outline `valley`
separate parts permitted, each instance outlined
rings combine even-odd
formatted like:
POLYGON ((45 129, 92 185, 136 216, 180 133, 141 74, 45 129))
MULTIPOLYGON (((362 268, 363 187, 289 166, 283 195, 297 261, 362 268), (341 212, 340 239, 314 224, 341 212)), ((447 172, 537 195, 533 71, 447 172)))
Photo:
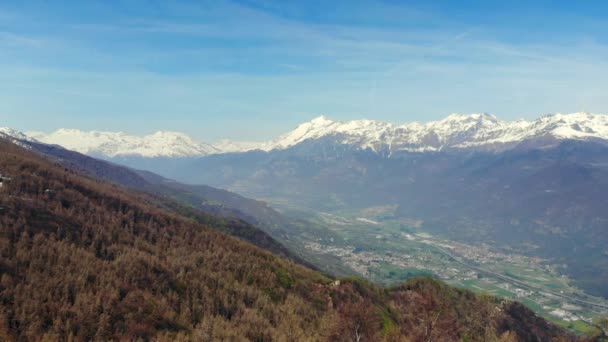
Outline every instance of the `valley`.
POLYGON ((3 88, 0 97, 0 342, 40 341, 271 342, 608 342, 608 99, 604 80, 608 75, 608 2, 544 1, 294 1, 252 0, 198 1, 23 1, 0 1, 0 45, 3 88))
POLYGON ((304 247, 314 253, 336 258, 357 274, 377 283, 387 286, 394 286, 410 278, 418 276, 433 276, 453 286, 467 289, 478 293, 521 302, 542 316, 577 333, 584 333, 590 330, 595 318, 608 314, 608 301, 602 298, 591 296, 576 286, 570 278, 561 271, 562 265, 554 264, 551 260, 521 255, 507 247, 487 244, 468 244, 444 238, 425 231, 422 222, 411 220, 382 219, 382 207, 354 212, 326 213, 307 213, 317 225, 328 227, 328 235, 305 236, 304 247), (376 213, 376 216, 362 217, 362 214, 376 213))
MULTIPOLYGON (((450 341, 483 341, 509 337, 513 340, 529 339, 572 341, 577 339, 554 324, 550 324, 519 303, 475 294, 429 278, 416 278, 388 289, 356 277, 344 278, 330 277, 297 263, 300 259, 281 254, 273 240, 242 221, 213 216, 160 196, 130 189, 84 172, 82 168, 68 168, 67 159, 60 160, 0 139, 1 190, 0 198, 0 341, 45 340, 105 341, 109 340, 176 341, 351 341, 340 338, 354 331, 370 341, 435 340, 440 337, 450 341)), ((108 178, 116 177, 114 166, 83 157, 79 164, 108 178)), ((123 178, 145 183, 145 179, 118 167, 123 178)), ((368 225, 374 221, 362 219, 357 221, 368 225)), ((198 189, 212 193, 217 189, 198 189)))
MULTIPOLYGON (((604 167, 608 145, 598 142, 566 139, 553 146, 553 139, 524 142, 507 151, 388 152, 342 141, 360 135, 356 132, 343 133, 343 124, 315 119, 282 137, 295 143, 268 151, 216 154, 199 158, 169 157, 105 158, 123 165, 156 172, 164 177, 141 171, 129 170, 30 140, 14 132, 9 134, 22 144, 121 185, 168 197, 209 214, 242 219, 253 226, 242 229, 227 229, 228 233, 338 277, 361 277, 385 287, 397 286, 412 277, 431 276, 453 286, 488 296, 521 302, 541 316, 579 334, 593 331, 595 320, 608 314, 605 285, 608 252, 605 248, 605 192, 608 187, 608 170, 604 167), (308 136, 319 129, 320 136, 308 136), (265 233, 252 231, 255 225, 265 233), (250 200, 237 194, 261 200, 250 200)), ((472 115, 468 117, 452 116, 441 122, 458 132, 470 132, 460 126, 483 127, 491 117, 472 115)), ((589 124, 601 124, 606 117, 571 114, 567 120, 590 119, 589 124)), ((374 129, 375 123, 358 122, 374 129)), ((562 117, 542 117, 539 122, 562 117)))

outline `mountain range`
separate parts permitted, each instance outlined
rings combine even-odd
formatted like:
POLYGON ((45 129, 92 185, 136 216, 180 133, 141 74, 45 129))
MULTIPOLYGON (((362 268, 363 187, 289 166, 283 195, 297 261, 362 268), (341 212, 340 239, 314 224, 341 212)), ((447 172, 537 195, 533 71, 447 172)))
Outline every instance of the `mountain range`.
POLYGON ((27 133, 28 137, 45 143, 56 144, 81 153, 106 157, 133 155, 150 158, 159 157, 178 157, 201 156, 220 152, 215 147, 195 141, 187 135, 181 133, 160 131, 143 137, 134 136, 121 132, 105 132, 93 131, 87 132, 74 129, 60 129, 48 134, 33 132, 27 133))
MULTIPOLYGON (((432 279, 418 278, 386 290, 356 278, 336 280, 226 235, 221 219, 200 215, 196 208, 189 210, 173 200, 134 190, 105 180, 120 177, 137 181, 138 176, 120 168, 114 176, 111 164, 86 158, 75 160, 78 154, 51 146, 25 141, 15 144, 0 138, 0 168, 3 182, 0 191, 0 298, 0 341, 38 340, 130 340, 181 341, 249 340, 254 341, 349 341, 353 340, 382 341, 420 340, 471 341, 574 341, 578 338, 537 316, 523 305, 453 288, 432 279)), ((599 340, 604 334, 599 328, 593 337, 599 340)))
POLYGON ((485 244, 531 256, 543 257, 560 266, 560 271, 572 278, 578 286, 593 294, 608 297, 608 289, 605 285, 608 280, 608 214, 605 210, 608 202, 608 146, 604 140, 570 139, 547 139, 522 142, 507 150, 446 149, 440 151, 420 152, 402 151, 386 155, 370 149, 364 150, 338 143, 331 137, 307 140, 286 149, 214 155, 173 163, 147 163, 148 167, 166 176, 186 182, 207 184, 237 192, 249 197, 263 199, 277 205, 287 204, 315 212, 366 212, 375 208, 391 208, 391 220, 406 222, 420 222, 423 229, 457 241, 485 244))
MULTIPOLYGON (((274 206, 286 205, 316 212, 364 211, 369 208, 391 207, 393 219, 408 222, 420 222, 425 229, 451 239, 492 245, 498 248, 548 259, 590 294, 608 297, 608 290, 605 285, 608 280, 608 215, 605 210, 608 201, 608 116, 599 114, 575 113, 547 115, 531 121, 502 121, 489 114, 451 115, 440 121, 397 125, 369 120, 339 122, 320 117, 302 124, 276 139, 259 145, 222 143, 231 147, 223 151, 219 147, 194 148, 195 153, 132 153, 125 147, 120 153, 104 152, 113 134, 24 134, 4 128, 3 133, 17 141, 55 143, 137 169, 151 171, 186 184, 205 184, 269 202, 274 206), (52 140, 48 136, 81 138, 65 138, 69 143, 52 140), (99 135, 104 137, 100 145, 96 139, 99 135)), ((282 228, 299 226, 288 224, 269 210, 250 211, 260 216, 252 222, 267 228, 266 232, 283 242, 292 241, 282 228)), ((139 142, 133 151, 154 151, 146 142, 152 138, 125 139, 139 142)), ((171 140, 179 145, 192 139, 171 140)), ((121 148, 130 145, 116 143, 121 148)))
POLYGON ((284 216, 264 202, 247 198, 233 192, 201 184, 194 185, 181 183, 161 176, 149 171, 132 169, 115 163, 85 155, 59 146, 41 143, 13 130, 4 130, 13 136, 10 140, 17 145, 46 157, 67 168, 80 171, 102 180, 133 190, 150 194, 163 200, 169 199, 181 204, 180 208, 172 205, 172 209, 206 224, 212 224, 216 229, 270 251, 284 258, 339 276, 350 276, 356 273, 335 260, 329 263, 319 259, 319 256, 306 251, 299 242, 288 237, 311 229, 311 223, 301 219, 284 216))
MULTIPOLYGON (((161 131, 142 137, 130 135, 120 132, 83 131, 75 129, 60 129, 51 133, 35 132, 25 132, 28 138, 50 144, 56 144, 82 153, 107 158, 128 157, 157 158, 161 157, 176 158, 193 158, 216 154, 242 152, 257 150, 268 151, 285 149, 308 140, 331 139, 337 143, 388 155, 400 152, 429 152, 453 149, 466 150, 481 150, 504 151, 524 142, 532 143, 536 146, 549 145, 561 140, 573 139, 580 140, 608 140, 608 116, 600 114, 580 113, 546 115, 534 120, 503 121, 492 115, 483 113, 469 115, 453 114, 441 120, 424 123, 413 122, 400 125, 372 120, 334 121, 322 116, 300 125, 293 130, 277 138, 267 142, 244 142, 224 140, 212 144, 199 142, 182 133, 161 131)), ((4 129, 9 135, 24 134, 4 129)))

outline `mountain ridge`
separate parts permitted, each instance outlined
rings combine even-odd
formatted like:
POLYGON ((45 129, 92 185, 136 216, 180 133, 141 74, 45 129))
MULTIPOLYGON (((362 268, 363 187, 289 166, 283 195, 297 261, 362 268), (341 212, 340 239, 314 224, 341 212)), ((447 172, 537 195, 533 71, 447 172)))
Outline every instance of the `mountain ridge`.
POLYGON ((60 145, 64 147, 81 153, 93 155, 101 155, 107 157, 113 157, 135 155, 152 158, 157 157, 182 157, 202 155, 219 152, 216 148, 208 144, 197 142, 187 135, 179 132, 159 131, 142 137, 130 135, 123 132, 83 131, 75 129, 69 129, 61 128, 49 134, 38 132, 25 133, 29 137, 41 142, 60 145))
POLYGON ((173 210, 180 211, 202 222, 211 223, 224 233, 249 242, 282 257, 307 266, 314 269, 311 264, 298 257, 261 228, 260 218, 269 216, 276 220, 280 220, 275 212, 265 203, 243 197, 235 193, 203 185, 186 185, 163 177, 148 171, 131 169, 125 166, 92 157, 54 145, 50 145, 32 141, 27 141, 14 139, 12 143, 50 159, 63 166, 95 178, 110 182, 128 189, 148 194, 162 202, 168 198, 181 204, 184 208, 173 208, 173 210))
POLYGON ((575 341, 579 338, 539 317, 519 303, 481 296, 426 278, 413 279, 394 288, 384 289, 355 278, 338 281, 280 258, 256 247, 218 232, 210 225, 198 223, 141 195, 98 179, 87 177, 74 170, 0 139, 0 163, 3 173, 12 177, 2 188, 0 201, 0 272, 0 341, 40 340, 100 340, 209 341, 219 340, 250 341, 351 341, 350 335, 363 336, 368 341, 427 340, 441 339, 446 341, 535 340, 575 341))
POLYGON ((467 149, 472 148, 495 149, 498 144, 501 150, 507 149, 521 142, 534 139, 551 137, 560 140, 580 140, 593 139, 608 140, 608 116, 602 114, 580 113, 544 115, 537 119, 529 121, 524 120, 510 121, 499 120, 496 116, 486 113, 467 114, 452 114, 443 119, 426 123, 412 122, 401 125, 370 120, 356 120, 343 122, 330 120, 322 116, 300 125, 295 129, 269 144, 263 146, 263 150, 283 149, 291 147, 307 140, 314 140, 326 137, 334 137, 336 142, 343 145, 350 145, 360 149, 370 149, 376 152, 383 150, 391 152, 433 152, 448 149, 467 149))
POLYGON ((214 154, 237 153, 259 150, 266 152, 290 148, 306 141, 331 138, 334 143, 350 146, 357 149, 369 149, 375 152, 389 155, 401 152, 435 152, 449 149, 503 151, 525 142, 533 141, 535 146, 549 145, 553 142, 565 140, 593 140, 608 141, 608 115, 580 112, 566 114, 547 114, 533 120, 518 120, 512 121, 500 120, 494 115, 486 113, 464 114, 452 114, 443 119, 424 123, 412 122, 400 124, 364 119, 345 121, 335 121, 321 115, 272 140, 265 142, 235 141, 224 139, 212 144, 197 141, 185 134, 178 132, 160 131, 144 136, 136 136, 121 132, 86 131, 74 129, 59 129, 51 133, 35 132, 23 133, 6 128, 0 132, 21 139, 33 139, 44 143, 55 144, 86 154, 108 158, 127 157, 160 158, 195 158, 214 154))

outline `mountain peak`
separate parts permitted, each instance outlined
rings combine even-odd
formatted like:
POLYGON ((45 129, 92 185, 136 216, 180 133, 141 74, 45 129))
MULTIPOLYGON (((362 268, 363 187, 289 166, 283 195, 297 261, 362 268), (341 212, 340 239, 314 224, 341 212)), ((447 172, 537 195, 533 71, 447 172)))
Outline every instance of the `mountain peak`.
POLYGON ((510 148, 526 140, 543 141, 546 136, 556 139, 591 139, 608 141, 608 115, 578 112, 567 114, 556 113, 542 116, 535 120, 502 121, 492 114, 484 113, 463 114, 453 113, 443 119, 424 123, 412 122, 397 126, 391 123, 364 119, 348 121, 334 121, 322 115, 299 125, 293 130, 268 143, 229 141, 220 141, 215 146, 199 142, 184 133, 171 131, 158 131, 146 136, 135 136, 122 132, 85 131, 63 128, 51 133, 31 132, 25 134, 6 128, 0 129, 0 135, 7 136, 22 140, 34 139, 41 142, 59 145, 82 153, 108 157, 126 156, 155 157, 199 157, 211 154, 248 151, 258 149, 269 151, 277 149, 285 149, 308 140, 313 140, 331 136, 332 141, 362 149, 382 150, 391 152, 406 151, 414 152, 437 151, 448 148, 457 149, 469 148, 498 150, 510 148))
POLYGON ((413 122, 398 126, 388 123, 371 120, 356 120, 344 122, 331 121, 323 115, 299 126, 294 130, 283 135, 276 140, 264 146, 264 150, 284 149, 307 140, 316 139, 332 135, 339 143, 363 149, 398 151, 437 151, 448 148, 475 148, 502 149, 509 148, 525 140, 533 140, 547 135, 559 139, 599 139, 608 140, 608 116, 588 113, 554 114, 541 117, 535 120, 501 121, 494 115, 482 112, 469 114, 454 113, 441 120, 424 123, 413 122))
POLYGON ((0 127, 0 138, 6 138, 10 140, 16 139, 29 141, 33 140, 25 134, 17 130, 6 127, 0 127))
POLYGON ((191 137, 185 134, 180 132, 170 131, 157 131, 148 136, 149 137, 168 139, 176 140, 179 139, 190 141, 194 141, 191 137))
POLYGON ((494 115, 487 113, 484 112, 482 113, 463 114, 457 113, 453 113, 448 116, 442 120, 439 121, 481 121, 485 120, 494 121, 498 121, 497 117, 494 115))
POLYGON ((309 123, 315 126, 322 126, 333 123, 333 121, 329 119, 324 115, 321 115, 311 120, 309 123))
POLYGON ((69 129, 61 128, 49 134, 41 133, 36 133, 35 138, 41 142, 58 145, 85 154, 100 155, 106 157, 130 156, 153 157, 196 157, 219 152, 214 147, 196 141, 184 133, 167 131, 159 131, 146 136, 135 136, 120 132, 83 131, 76 129, 69 129))

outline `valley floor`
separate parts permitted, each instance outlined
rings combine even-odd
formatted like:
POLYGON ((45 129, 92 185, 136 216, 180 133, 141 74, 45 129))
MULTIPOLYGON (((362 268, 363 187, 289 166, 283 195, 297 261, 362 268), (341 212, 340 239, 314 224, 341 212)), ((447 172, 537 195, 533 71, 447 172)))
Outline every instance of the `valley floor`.
POLYGON ((555 265, 549 260, 525 256, 498 246, 466 244, 432 235, 424 230, 420 221, 387 219, 371 215, 367 210, 365 218, 361 213, 307 213, 308 218, 320 226, 327 227, 326 235, 321 229, 296 236, 309 252, 323 255, 329 260, 338 260, 356 273, 372 281, 391 287, 413 276, 428 275, 433 276, 455 286, 481 293, 522 302, 540 315, 577 333, 585 333, 597 317, 608 315, 608 301, 588 294, 576 287, 568 277, 560 272, 560 265, 555 265))

